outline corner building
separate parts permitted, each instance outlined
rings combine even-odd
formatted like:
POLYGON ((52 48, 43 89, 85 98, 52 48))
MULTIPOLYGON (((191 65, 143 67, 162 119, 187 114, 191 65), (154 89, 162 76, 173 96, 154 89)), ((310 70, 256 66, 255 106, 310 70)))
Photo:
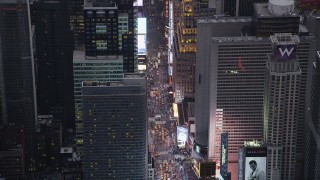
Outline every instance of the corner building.
POLYGON ((134 80, 132 79, 125 79, 121 82, 115 83, 101 83, 97 82, 87 83, 83 82, 83 94, 82 98, 83 102, 84 132, 84 152, 83 165, 84 179, 132 179, 141 180, 147 178, 147 135, 146 94, 144 78, 134 80))

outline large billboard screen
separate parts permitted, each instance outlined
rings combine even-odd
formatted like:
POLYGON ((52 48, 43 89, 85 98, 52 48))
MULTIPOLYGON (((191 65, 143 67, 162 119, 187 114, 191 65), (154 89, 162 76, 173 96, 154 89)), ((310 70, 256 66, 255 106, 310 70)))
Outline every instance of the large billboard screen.
POLYGON ((228 134, 227 132, 223 132, 222 134, 221 132, 221 148, 220 165, 220 174, 227 175, 228 171, 228 134))
POLYGON ((249 146, 246 150, 245 169, 245 180, 266 180, 266 164, 267 148, 263 148, 259 147, 249 148, 249 146))
POLYGON ((274 51, 274 55, 277 60, 288 60, 295 59, 296 57, 297 49, 297 45, 293 44, 289 44, 291 45, 278 45, 274 51))
POLYGON ((135 0, 133 4, 133 6, 143 6, 143 0, 135 0))
POLYGON ((146 55, 146 35, 137 35, 138 45, 138 55, 146 55))
POLYGON ((188 129, 184 127, 181 126, 177 126, 177 136, 178 146, 181 147, 185 147, 185 143, 187 142, 188 134, 188 129))
POLYGON ((145 18, 137 18, 137 30, 138 30, 137 34, 146 34, 147 32, 147 24, 146 26, 147 19, 145 18))

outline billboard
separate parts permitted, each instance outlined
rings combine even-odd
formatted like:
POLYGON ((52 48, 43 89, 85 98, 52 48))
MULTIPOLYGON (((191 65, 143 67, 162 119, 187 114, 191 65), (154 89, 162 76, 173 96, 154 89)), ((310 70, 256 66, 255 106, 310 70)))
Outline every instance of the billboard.
POLYGON ((246 153, 245 164, 245 180, 266 180, 266 164, 267 148, 265 147, 247 147, 246 150, 245 155, 246 153))
POLYGON ((278 60, 288 60, 295 59, 296 57, 297 49, 297 45, 295 44, 289 44, 287 45, 277 45, 275 49, 274 50, 274 55, 277 61, 278 60))
POLYGON ((137 18, 137 30, 138 30, 137 34, 146 34, 147 32, 147 27, 146 22, 147 22, 146 18, 137 18))
POLYGON ((188 129, 184 127, 180 126, 177 126, 177 138, 178 146, 181 148, 185 147, 185 143, 187 142, 188 136, 188 129))
POLYGON ((138 55, 146 55, 146 35, 137 35, 138 44, 137 42, 138 50, 138 55))
POLYGON ((136 0, 135 2, 134 0, 133 6, 143 6, 143 0, 136 0))
POLYGON ((227 132, 223 132, 222 134, 221 132, 221 146, 220 163, 220 174, 225 175, 227 175, 228 171, 228 134, 227 132))
POLYGON ((141 71, 145 71, 147 67, 145 66, 147 65, 142 64, 138 64, 138 70, 141 71))

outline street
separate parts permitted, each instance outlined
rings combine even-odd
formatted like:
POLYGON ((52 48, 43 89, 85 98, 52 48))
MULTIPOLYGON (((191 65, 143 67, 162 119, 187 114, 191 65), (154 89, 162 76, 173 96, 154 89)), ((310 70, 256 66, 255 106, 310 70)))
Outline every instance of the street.
POLYGON ((160 180, 193 180, 197 178, 192 168, 192 164, 188 154, 182 150, 178 149, 177 142, 177 122, 175 118, 173 118, 172 101, 169 97, 168 88, 170 90, 168 68, 168 50, 167 46, 168 40, 165 36, 165 19, 162 15, 163 13, 156 11, 163 11, 163 6, 162 1, 153 0, 154 5, 149 4, 145 4, 146 8, 145 15, 148 21, 147 26, 147 51, 148 57, 147 70, 148 110, 148 126, 149 150, 155 161, 155 179, 160 180))

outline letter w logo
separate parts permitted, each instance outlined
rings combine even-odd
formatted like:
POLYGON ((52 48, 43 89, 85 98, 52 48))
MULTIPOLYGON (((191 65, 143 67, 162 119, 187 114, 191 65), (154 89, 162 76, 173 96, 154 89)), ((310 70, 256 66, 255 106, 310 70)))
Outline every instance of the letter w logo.
POLYGON ((281 56, 284 56, 286 53, 288 57, 290 56, 294 49, 294 48, 293 46, 290 50, 290 52, 286 47, 283 51, 282 48, 279 48, 279 50, 281 54, 281 56))

